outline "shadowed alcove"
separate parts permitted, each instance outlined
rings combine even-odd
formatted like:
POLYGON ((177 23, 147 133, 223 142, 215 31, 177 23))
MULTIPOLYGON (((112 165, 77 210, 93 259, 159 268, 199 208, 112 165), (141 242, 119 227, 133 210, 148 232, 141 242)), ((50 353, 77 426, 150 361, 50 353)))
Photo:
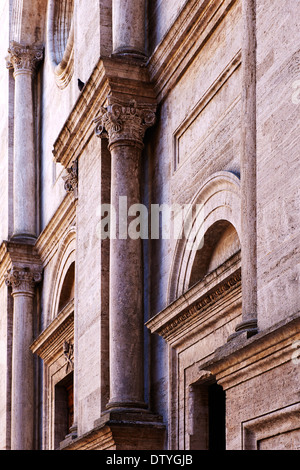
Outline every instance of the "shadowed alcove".
POLYGON ((65 276, 61 290, 60 295, 59 301, 58 312, 59 312, 74 298, 75 280, 75 262, 72 262, 65 276))
POLYGON ((190 288, 207 274, 213 271, 223 264, 223 263, 240 250, 240 241, 237 232, 231 223, 225 220, 219 220, 210 227, 205 234, 202 246, 196 253, 191 272, 189 284, 190 288))

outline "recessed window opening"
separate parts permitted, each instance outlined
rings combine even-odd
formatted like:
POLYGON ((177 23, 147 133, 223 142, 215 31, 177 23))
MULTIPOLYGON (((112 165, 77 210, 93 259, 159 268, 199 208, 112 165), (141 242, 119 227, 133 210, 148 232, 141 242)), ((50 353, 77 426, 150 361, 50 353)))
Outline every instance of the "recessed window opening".
POLYGON ((64 440, 66 436, 70 433, 70 429, 73 424, 74 411, 73 398, 73 373, 69 373, 62 381, 55 385, 55 406, 54 429, 54 439, 55 449, 58 449, 60 442, 64 440))
POLYGON ((226 421, 225 398, 225 393, 220 385, 214 383, 208 387, 208 405, 209 415, 208 420, 209 422, 208 427, 209 433, 208 446, 209 450, 226 450, 226 421))

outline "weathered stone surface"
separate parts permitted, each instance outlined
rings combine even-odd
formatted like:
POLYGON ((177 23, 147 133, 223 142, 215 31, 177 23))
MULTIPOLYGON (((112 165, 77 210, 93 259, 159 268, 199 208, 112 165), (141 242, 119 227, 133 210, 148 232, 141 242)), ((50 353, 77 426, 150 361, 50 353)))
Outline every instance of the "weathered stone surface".
MULTIPOLYGON (((0 133, 0 448, 85 449, 209 449, 209 411, 218 403, 208 401, 216 382, 226 394, 226 449, 299 449, 299 362, 300 341, 299 312, 300 239, 299 226, 299 109, 300 99, 298 2, 274 0, 155 0, 148 2, 139 0, 1 1, 0 133), (167 225, 173 223, 178 212, 187 216, 177 233, 181 237, 167 236, 150 237, 152 228, 142 237, 103 237, 103 221, 111 207, 118 210, 121 197, 127 197, 127 207, 142 203, 151 221, 153 205, 167 225), (172 207, 174 219, 167 219, 163 209, 172 207), (193 210, 200 206, 201 224, 193 210), (39 359, 41 367, 32 367, 39 359)), ((126 221, 137 223, 136 205, 126 221)), ((122 228, 122 220, 116 219, 116 229, 122 228)))

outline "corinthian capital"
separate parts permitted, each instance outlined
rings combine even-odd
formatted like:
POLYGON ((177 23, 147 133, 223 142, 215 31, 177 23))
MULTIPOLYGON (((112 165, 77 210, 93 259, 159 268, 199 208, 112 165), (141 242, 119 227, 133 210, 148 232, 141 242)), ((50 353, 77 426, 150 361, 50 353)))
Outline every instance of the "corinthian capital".
POLYGON ((103 138, 108 138, 110 147, 113 144, 127 141, 139 145, 143 145, 143 140, 146 129, 152 126, 155 122, 155 106, 147 104, 139 104, 134 100, 125 103, 110 96, 109 95, 107 108, 101 108, 99 116, 93 121, 96 125, 95 132, 98 137, 103 138))
POLYGON ((21 293, 25 293, 33 295, 36 283, 41 282, 41 272, 32 270, 27 267, 21 268, 15 267, 10 270, 8 270, 7 274, 4 276, 6 285, 12 287, 12 294, 21 293))
POLYGON ((26 72, 33 73, 36 67, 38 62, 42 60, 43 56, 43 50, 42 46, 28 45, 23 45, 16 42, 12 41, 8 50, 9 54, 7 58, 7 68, 13 68, 15 74, 18 72, 26 72))

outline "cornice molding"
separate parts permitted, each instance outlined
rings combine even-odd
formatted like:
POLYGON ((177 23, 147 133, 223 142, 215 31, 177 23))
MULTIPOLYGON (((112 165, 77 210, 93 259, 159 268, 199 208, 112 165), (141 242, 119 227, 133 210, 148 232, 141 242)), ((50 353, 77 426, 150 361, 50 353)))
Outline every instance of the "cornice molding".
POLYGON ((125 102, 133 99, 146 104, 150 104, 155 102, 155 98, 152 85, 150 82, 147 69, 139 63, 132 60, 115 58, 102 57, 97 64, 89 79, 86 83, 61 131, 56 140, 53 147, 53 153, 55 161, 61 163, 66 169, 79 157, 89 140, 94 134, 94 127, 93 125, 95 118, 100 117, 107 104, 107 97, 113 95, 115 99, 118 99, 125 102))
POLYGON ((51 323, 36 339, 32 344, 30 348, 32 352, 36 354, 40 357, 47 363, 48 363, 55 359, 57 354, 63 354, 64 341, 72 339, 74 334, 74 301, 70 301, 51 323))
POLYGON ((199 52, 208 39, 227 14, 237 0, 189 0, 185 4, 178 16, 162 40, 158 45, 147 62, 150 80, 154 83, 157 101, 161 102, 175 85, 199 52))
POLYGON ((244 381, 259 375, 272 368, 281 366, 287 362, 294 362, 295 366, 299 364, 300 358, 299 348, 300 346, 300 312, 265 330, 258 333, 250 338, 240 337, 230 341, 216 350, 212 359, 198 367, 210 370, 217 378, 218 382, 226 389, 230 388, 244 381))
POLYGON ((164 99, 199 52, 201 48, 237 0, 189 0, 185 4, 177 18, 146 64, 128 58, 106 57, 101 57, 84 87, 54 143, 53 150, 54 159, 67 168, 78 158, 94 133, 94 119, 100 117, 107 105, 107 97, 112 96, 124 102, 134 99, 139 103, 150 104, 157 104, 164 99))
POLYGON ((72 194, 67 194, 55 212, 52 218, 39 236, 35 244, 35 248, 44 266, 47 265, 48 261, 56 250, 57 250, 64 235, 72 226, 75 230, 76 218, 76 206, 72 194))
POLYGON ((216 306, 218 302, 224 301, 233 295, 240 298, 241 290, 241 282, 240 251, 213 272, 209 274, 171 304, 165 309, 156 315, 145 324, 150 329, 151 333, 156 333, 160 335, 169 342, 174 342, 175 335, 178 340, 181 336, 185 336, 185 332, 187 327, 196 320, 203 316, 206 311, 216 306))

